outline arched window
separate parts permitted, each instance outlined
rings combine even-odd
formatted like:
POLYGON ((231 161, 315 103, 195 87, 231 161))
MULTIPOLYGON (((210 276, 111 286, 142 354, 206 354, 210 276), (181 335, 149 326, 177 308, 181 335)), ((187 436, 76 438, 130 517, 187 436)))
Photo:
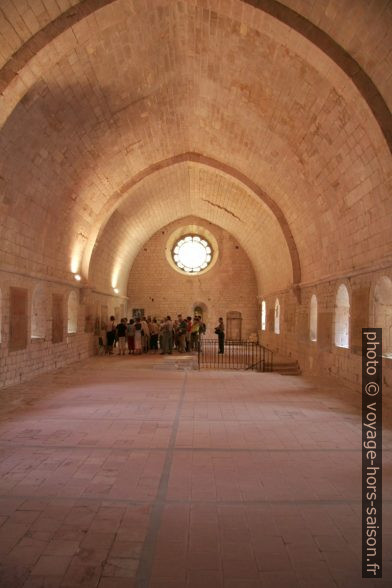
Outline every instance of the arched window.
POLYGON ((335 312, 335 343, 336 347, 349 348, 349 325, 350 307, 349 294, 347 288, 344 284, 341 284, 338 289, 336 297, 335 312))
POLYGON ((374 326, 382 329, 382 345, 383 355, 391 357, 392 355, 392 280, 384 275, 378 281, 374 290, 374 326))
POLYGON ((198 273, 206 268, 212 261, 213 252, 210 243, 203 237, 199 235, 186 235, 176 242, 172 252, 173 259, 178 268, 187 273, 198 273))
POLYGON ((274 331, 276 334, 280 334, 280 306, 279 299, 276 299, 275 304, 274 324, 274 331))
POLYGON ((266 330, 266 303, 264 299, 261 304, 261 330, 264 331, 266 330))
POLYGON ((31 321, 31 339, 45 339, 46 333, 46 325, 48 304, 45 285, 41 284, 35 287, 33 293, 32 298, 31 321))
POLYGON ((68 324, 67 333, 77 333, 78 304, 78 300, 76 292, 72 291, 69 295, 68 300, 68 324))
POLYGON ((311 298, 310 305, 310 340, 314 342, 317 341, 317 327, 318 319, 317 304, 317 300, 316 295, 313 294, 311 298))

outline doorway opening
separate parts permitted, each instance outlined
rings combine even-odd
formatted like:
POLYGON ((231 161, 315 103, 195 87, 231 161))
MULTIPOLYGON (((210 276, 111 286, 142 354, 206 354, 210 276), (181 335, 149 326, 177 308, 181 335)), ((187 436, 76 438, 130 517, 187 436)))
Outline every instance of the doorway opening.
POLYGON ((206 325, 207 331, 208 329, 208 311, 207 307, 204 303, 200 302, 195 302, 193 305, 193 317, 196 316, 200 316, 202 320, 202 322, 206 325))
POLYGON ((226 339, 229 341, 234 341, 236 342, 241 341, 242 331, 242 316, 241 312, 237 311, 229 311, 226 316, 226 339))

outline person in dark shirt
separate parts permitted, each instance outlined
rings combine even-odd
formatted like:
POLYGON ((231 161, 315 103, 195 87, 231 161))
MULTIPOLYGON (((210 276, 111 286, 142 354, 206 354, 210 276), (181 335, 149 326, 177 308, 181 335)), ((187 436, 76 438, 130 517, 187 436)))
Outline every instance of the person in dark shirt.
POLYGON ((220 316, 219 321, 217 327, 215 328, 215 332, 218 336, 219 355, 224 353, 224 341, 225 337, 224 328, 223 318, 221 317, 220 316))
POLYGON ((142 327, 140 316, 136 318, 135 329, 135 353, 137 354, 141 354, 142 352, 142 341, 143 343, 142 337, 144 334, 142 327))
POLYGON ((119 350, 118 354, 121 355, 125 355, 126 347, 127 324, 127 320, 126 318, 122 318, 120 322, 117 326, 117 333, 119 344, 119 350))
POLYGON ((115 317, 113 316, 112 315, 106 329, 107 351, 108 354, 113 354, 113 346, 115 341, 116 333, 115 317))
POLYGON ((180 353, 185 352, 186 348, 186 342, 187 324, 187 320, 183 319, 181 314, 178 315, 177 326, 177 330, 176 334, 177 338, 177 346, 178 350, 180 353))

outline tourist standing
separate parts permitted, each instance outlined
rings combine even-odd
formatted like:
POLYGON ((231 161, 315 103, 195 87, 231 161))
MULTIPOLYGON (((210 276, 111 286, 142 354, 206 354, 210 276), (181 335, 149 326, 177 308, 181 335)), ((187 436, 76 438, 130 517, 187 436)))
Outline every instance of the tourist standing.
POLYGON ((192 319, 189 315, 186 320, 187 325, 186 332, 186 351, 189 352, 191 351, 191 339, 192 323, 192 319))
POLYGON ((142 346, 143 352, 147 353, 149 349, 150 341, 150 337, 149 326, 146 320, 146 316, 143 316, 141 320, 142 329, 143 333, 142 340, 142 346))
POLYGON ((126 318, 122 318, 120 322, 117 326, 117 332, 119 345, 119 349, 118 354, 121 355, 125 355, 126 346, 127 324, 127 320, 126 318))
POLYGON ((215 328, 215 332, 218 336, 219 355, 224 353, 224 342, 225 336, 223 318, 221 317, 220 316, 219 321, 217 327, 215 328))
POLYGON ((110 315, 110 319, 106 329, 107 352, 109 355, 113 354, 113 347, 115 340, 116 334, 116 330, 115 317, 110 315))
POLYGON ((143 337, 143 333, 141 321, 140 317, 136 317, 135 330, 135 354, 141 354, 142 352, 143 337))
POLYGON ((180 353, 181 353, 185 352, 186 348, 186 340, 187 324, 187 320, 183 319, 181 314, 178 315, 177 324, 177 348, 180 353))
POLYGON ((172 354, 173 346, 173 323, 170 316, 167 316, 163 326, 162 333, 162 349, 161 354, 172 354))
POLYGON ((135 324, 133 319, 130 319, 127 330, 128 342, 128 348, 129 354, 130 354, 134 353, 135 347, 135 324))
POLYGON ((200 322, 198 316, 194 317, 191 332, 191 347, 192 351, 198 351, 199 349, 199 338, 200 322))
POLYGON ((158 343, 159 327, 157 323, 157 320, 154 316, 153 321, 149 323, 150 337, 150 349, 156 353, 158 352, 158 343))

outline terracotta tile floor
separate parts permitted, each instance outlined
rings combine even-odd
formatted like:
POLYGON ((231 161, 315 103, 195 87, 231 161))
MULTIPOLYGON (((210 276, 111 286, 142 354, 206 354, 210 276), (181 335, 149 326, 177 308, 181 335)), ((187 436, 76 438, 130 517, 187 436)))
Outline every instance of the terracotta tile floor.
POLYGON ((2 391, 2 408, 0 414, 0 587, 5 588, 33 587, 166 588, 356 588, 360 586, 392 586, 392 421, 387 402, 384 406, 384 579, 361 580, 361 456, 360 395, 331 380, 241 372, 192 371, 186 358, 153 357, 98 357, 2 391))

